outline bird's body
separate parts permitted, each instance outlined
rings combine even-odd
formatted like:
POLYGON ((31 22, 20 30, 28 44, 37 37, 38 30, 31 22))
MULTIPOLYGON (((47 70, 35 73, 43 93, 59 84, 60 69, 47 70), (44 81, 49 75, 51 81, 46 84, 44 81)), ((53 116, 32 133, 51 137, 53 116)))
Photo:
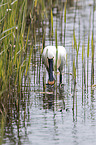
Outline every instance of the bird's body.
MULTIPOLYGON (((55 71, 56 59, 56 47, 54 46, 48 46, 44 48, 42 56, 42 60, 47 69, 49 76, 49 84, 54 84, 53 71, 54 69, 55 71)), ((60 72, 60 83, 62 83, 62 73, 66 59, 66 49, 62 46, 58 46, 57 49, 57 55, 58 53, 57 58, 57 68, 60 72)))

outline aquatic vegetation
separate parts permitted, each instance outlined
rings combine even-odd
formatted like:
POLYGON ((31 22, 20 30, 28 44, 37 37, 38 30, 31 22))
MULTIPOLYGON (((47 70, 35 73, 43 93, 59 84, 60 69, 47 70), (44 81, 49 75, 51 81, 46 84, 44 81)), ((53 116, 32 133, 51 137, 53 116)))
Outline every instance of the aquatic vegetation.
MULTIPOLYGON (((40 103, 41 105, 39 109, 49 109, 52 105, 53 112, 57 111, 59 106, 58 102, 63 104, 60 109, 61 115, 63 110, 67 112, 71 108, 73 115, 73 121, 77 121, 80 107, 86 110, 86 106, 86 104, 90 105, 88 101, 92 102, 94 99, 94 93, 96 88, 95 69, 95 42, 95 34, 96 28, 95 23, 96 23, 95 19, 96 7, 95 0, 93 0, 93 4, 90 3, 88 6, 90 10, 88 14, 85 13, 86 6, 88 1, 84 2, 84 8, 83 6, 83 2, 71 0, 61 1, 57 0, 21 0, 23 1, 15 0, 8 0, 10 1, 3 0, 0 4, 0 106, 1 122, 0 126, 1 140, 1 144, 4 134, 4 127, 7 121, 13 128, 12 120, 16 120, 17 130, 19 135, 20 125, 21 121, 25 125, 28 118, 30 121, 30 113, 29 108, 31 103, 36 105, 40 103), (49 45, 54 45, 56 48, 56 57, 55 72, 56 78, 55 85, 50 87, 45 84, 48 80, 46 71, 42 64, 42 57, 43 48, 49 45), (62 74, 62 82, 63 84, 61 88, 59 86, 57 67, 58 63, 58 48, 59 44, 65 47, 67 52, 66 65, 62 74), (87 21, 89 25, 84 26, 87 21), (85 21, 85 14, 86 16, 86 22, 85 21), (35 98, 31 98, 30 100, 30 96, 35 98), (52 98, 53 100, 49 99, 52 98)), ((64 112, 65 118, 67 114, 64 112)), ((87 106, 89 108, 94 106, 87 106)))
MULTIPOLYGON (((27 38, 26 43, 25 45, 24 38, 25 26, 27 5, 27 1, 23 1, 22 5, 21 6, 21 10, 19 11, 17 11, 19 2, 17 1, 11 1, 6 4, 1 6, 1 11, 0 13, 2 13, 1 18, 0 18, 2 23, 1 24, 1 31, 0 46, 1 50, 0 55, 0 77, 1 83, 0 90, 1 94, 5 91, 11 90, 12 88, 11 89, 12 84, 15 88, 14 84, 15 85, 21 85, 21 80, 23 73, 25 69, 25 64, 29 61, 26 61, 27 57, 27 53, 26 49, 28 40, 27 38), (3 18, 5 19, 2 19, 3 18)), ((31 48, 30 50, 30 51, 32 55, 31 48)))
POLYGON ((66 29, 66 10, 67 0, 64 6, 64 48, 65 46, 65 41, 66 35, 65 37, 66 29))
MULTIPOLYGON (((12 100, 14 91, 17 95, 17 92, 21 92, 22 79, 24 75, 26 76, 29 68, 31 59, 32 51, 33 50, 31 47, 28 53, 27 46, 30 27, 29 27, 27 34, 27 38, 25 43, 25 34, 26 19, 27 9, 27 1, 25 0, 22 1, 22 4, 20 1, 16 0, 17 1, 10 0, 10 1, 6 3, 6 0, 4 0, 4 1, 0 3, 0 46, 0 89, 0 114, 2 114, 3 118, 1 119, 5 120, 3 125, 0 126, 3 127, 6 121, 6 115, 9 109, 8 106, 9 106, 9 102, 12 100), (27 54, 30 53, 29 55, 27 54)), ((13 102, 18 102, 18 100, 16 96, 15 97, 13 102)), ((17 109, 18 107, 18 103, 16 103, 17 109)), ((1 131, 2 133, 3 128, 2 127, 1 131)))

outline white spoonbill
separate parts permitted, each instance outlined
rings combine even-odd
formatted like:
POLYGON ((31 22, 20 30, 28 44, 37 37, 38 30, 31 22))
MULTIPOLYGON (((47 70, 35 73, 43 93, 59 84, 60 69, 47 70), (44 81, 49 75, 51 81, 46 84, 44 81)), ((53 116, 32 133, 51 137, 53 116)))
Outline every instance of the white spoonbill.
MULTIPOLYGON (((44 64, 48 72, 49 76, 48 84, 53 85, 54 84, 53 71, 55 70, 56 58, 56 47, 54 46, 48 46, 44 48, 42 56, 42 61, 44 64)), ((58 54, 57 63, 57 69, 59 70, 60 74, 60 85, 62 82, 62 73, 64 66, 64 65, 66 61, 66 49, 62 46, 58 46, 57 48, 58 52, 57 50, 58 54)))

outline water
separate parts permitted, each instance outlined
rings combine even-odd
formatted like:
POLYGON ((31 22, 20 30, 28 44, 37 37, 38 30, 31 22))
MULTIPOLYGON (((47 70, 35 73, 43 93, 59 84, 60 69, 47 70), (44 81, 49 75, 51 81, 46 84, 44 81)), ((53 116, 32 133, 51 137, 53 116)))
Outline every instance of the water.
MULTIPOLYGON (((88 93, 86 88, 86 91, 84 91, 84 88, 82 88, 82 45, 83 43, 85 44, 85 55, 87 53, 88 33, 89 33, 89 18, 90 18, 90 11, 91 11, 91 27, 90 27, 90 38, 91 38, 92 26, 93 25, 92 20, 92 14, 93 13, 93 0, 82 0, 77 1, 77 6, 76 6, 76 2, 73 2, 70 7, 70 5, 67 7, 66 38, 65 38, 65 46, 67 51, 67 65, 65 66, 65 73, 63 74, 63 84, 64 84, 61 89, 59 88, 59 77, 57 83, 57 91, 56 91, 56 87, 50 87, 50 86, 46 85, 45 89, 43 85, 43 77, 44 77, 44 82, 46 84, 48 80, 48 75, 44 66, 42 66, 42 61, 40 65, 40 52, 39 47, 41 49, 42 48, 42 36, 40 36, 40 33, 42 34, 42 28, 38 29, 38 27, 36 26, 35 31, 36 31, 36 42, 34 47, 35 50, 32 57, 32 62, 30 67, 29 73, 28 73, 28 77, 25 83, 24 83, 24 86, 22 86, 23 96, 21 96, 21 100, 19 100, 19 108, 17 108, 17 110, 14 110, 14 107, 12 111, 10 111, 10 117, 9 120, 7 120, 5 128, 5 134, 4 134, 3 144, 12 145, 14 144, 19 145, 23 144, 24 145, 48 145, 48 144, 52 144, 55 145, 56 143, 57 145, 85 145, 86 143, 87 145, 95 145, 96 144, 96 90, 95 87, 93 87, 94 90, 91 90, 91 48, 90 48, 90 55, 89 55, 89 71, 88 71, 88 75, 90 76, 88 77, 88 93), (78 43, 79 42, 79 33, 80 33, 80 49, 79 49, 79 56, 78 56, 78 71, 77 71, 76 87, 74 91, 74 83, 73 84, 72 73, 73 73, 72 70, 73 70, 73 53, 77 53, 72 51, 73 29, 75 25, 75 34, 76 34, 76 38, 78 43), (75 12, 76 12, 76 17, 74 22, 75 12), (74 104, 73 104, 73 98, 74 98, 74 104), (80 21, 80 26, 79 26, 79 21, 80 21), (79 32, 79 27, 80 27, 80 32, 79 32)), ((54 35, 55 35, 55 29, 57 24, 58 45, 64 45, 64 19, 63 19, 64 11, 63 11, 63 1, 62 2, 58 2, 59 9, 57 10, 57 6, 55 8, 53 8, 53 21, 54 21, 53 26, 54 29, 53 29, 54 35)), ((52 38, 51 39, 50 32, 52 31, 50 30, 50 21, 49 18, 44 22, 44 27, 47 28, 43 30, 45 32, 45 45, 52 45, 52 43, 55 45, 55 36, 53 36, 53 42, 52 42, 52 38)), ((94 19, 94 41, 96 46, 96 17, 94 19)), ((86 79, 87 79, 87 61, 86 61, 86 79)), ((32 36, 31 37, 32 33, 30 32, 30 36, 31 36, 30 41, 33 41, 31 40, 32 36)), ((96 57, 94 59, 95 64, 96 65, 96 57)), ((96 72, 96 67, 94 67, 94 72, 96 72)), ((96 73, 94 73, 94 78, 96 78, 96 73)), ((96 9, 94 13, 94 15, 96 16, 96 9)), ((94 80, 94 84, 96 84, 96 79, 94 80)), ((86 55, 85 60, 87 60, 87 55, 86 55)), ((20 96, 20 94, 18 94, 18 98, 20 96)), ((90 47, 91 47, 91 42, 90 42, 90 47)))

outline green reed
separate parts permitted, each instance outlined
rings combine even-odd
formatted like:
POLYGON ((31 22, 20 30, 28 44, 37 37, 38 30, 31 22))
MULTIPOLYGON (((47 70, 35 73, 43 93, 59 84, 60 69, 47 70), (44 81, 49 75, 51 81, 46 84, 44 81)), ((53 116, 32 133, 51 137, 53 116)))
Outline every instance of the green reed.
POLYGON ((55 33, 55 39, 56 51, 56 59, 55 68, 56 80, 56 106, 57 104, 57 66, 58 54, 58 50, 57 37, 57 28, 56 26, 55 33))
POLYGON ((75 30, 75 21, 77 14, 76 16, 77 3, 76 1, 75 12, 74 19, 73 34, 72 48, 73 54, 73 81, 74 85, 73 90, 73 119, 74 121, 74 117, 75 111, 74 113, 75 109, 75 106, 76 108, 76 121, 77 119, 77 98, 76 85, 78 82, 78 67, 79 67, 78 63, 78 59, 80 46, 80 19, 79 22, 79 30, 78 28, 79 31, 78 40, 76 37, 75 30), (77 44, 77 39, 78 41, 78 42, 77 44), (76 106, 75 105, 76 103, 76 106))
POLYGON ((51 10, 51 34, 53 38, 53 17, 52 8, 51 10))
POLYGON ((88 37, 87 50, 87 95, 88 93, 88 81, 89 73, 88 75, 89 69, 89 56, 90 44, 90 34, 91 22, 91 11, 90 11, 89 24, 89 28, 88 37))
POLYGON ((94 44, 93 40, 94 42, 93 37, 93 30, 92 32, 91 45, 92 56, 92 60, 91 71, 91 87, 94 83, 94 44))
POLYGON ((74 119, 74 115, 75 103, 76 89, 76 62, 75 53, 77 44, 74 31, 73 32, 73 40, 75 41, 72 41, 72 45, 73 57, 72 55, 73 59, 72 57, 73 61, 72 59, 73 63, 72 61, 73 65, 72 63, 73 67, 72 68, 74 69, 72 71, 74 72, 72 73, 73 75, 73 80, 74 88, 72 85, 73 93, 73 121, 74 119), (73 44, 73 42, 74 42, 74 43, 73 44))
POLYGON ((64 48, 65 46, 65 39, 66 35, 65 37, 66 31, 66 10, 67 0, 66 1, 64 7, 64 48))
POLYGON ((84 37, 83 35, 84 39, 83 37, 84 41, 83 39, 82 50, 82 104, 83 104, 84 97, 83 99, 83 97, 86 95, 84 95, 86 91, 86 61, 85 48, 85 29, 84 32, 84 37))
POLYGON ((83 102, 83 91, 84 85, 83 87, 84 82, 83 84, 84 72, 83 74, 84 70, 83 72, 84 68, 84 45, 82 45, 82 104, 83 102))
POLYGON ((57 85, 57 66, 58 54, 58 50, 57 37, 57 27, 55 30, 55 39, 56 51, 56 62, 55 66, 56 78, 56 87, 57 85))
MULTIPOLYGON (((0 125, 0 145, 2 144, 4 133, 4 127, 6 122, 5 117, 3 114, 2 117, 0 125)), ((0 116, 1 118, 1 114, 0 116)))
POLYGON ((80 45, 80 39, 78 45, 77 42, 75 34, 75 30, 73 30, 73 34, 74 46, 73 46, 76 53, 76 56, 74 53, 73 60, 73 74, 74 78, 73 76, 74 80, 75 85, 76 84, 76 80, 78 76, 77 77, 78 73, 77 74, 78 70, 78 57, 80 45))
POLYGON ((91 45, 92 58, 91 71, 91 87, 94 83, 94 18, 95 4, 95 0, 92 2, 94 2, 93 9, 93 16, 92 25, 93 23, 92 28, 92 32, 91 45))
MULTIPOLYGON (((56 52, 56 61, 55 68, 56 80, 56 87, 57 85, 57 64, 58 54, 58 50, 57 46, 58 48, 57 39, 57 28, 56 26, 55 33, 55 40, 56 52)), ((53 38, 53 17, 52 8, 51 10, 51 34, 53 38)))
MULTIPOLYGON (((13 89, 15 91, 19 91, 20 93, 21 88, 23 75, 27 76, 28 69, 30 66, 30 64, 32 52, 33 49, 30 48, 30 53, 28 58, 27 46, 29 33, 30 28, 28 29, 27 38, 26 42, 24 42, 25 38, 24 37, 26 21, 27 7, 27 1, 25 0, 22 1, 22 3, 18 1, 19 0, 12 2, 14 1, 10 0, 7 4, 6 1, 7 0, 4 0, 3 3, 1 1, 0 6, 1 6, 0 9, 0 32, 1 32, 0 37, 0 82, 1 80, 0 89, 0 103, 1 103, 0 107, 0 111, 3 116, 4 112, 4 109, 5 111, 8 106, 8 103, 10 99, 9 100, 9 95, 13 93, 13 89), (2 106, 4 106, 3 108, 2 110, 2 106)), ((17 98, 13 99, 17 102, 15 99, 17 98)))

